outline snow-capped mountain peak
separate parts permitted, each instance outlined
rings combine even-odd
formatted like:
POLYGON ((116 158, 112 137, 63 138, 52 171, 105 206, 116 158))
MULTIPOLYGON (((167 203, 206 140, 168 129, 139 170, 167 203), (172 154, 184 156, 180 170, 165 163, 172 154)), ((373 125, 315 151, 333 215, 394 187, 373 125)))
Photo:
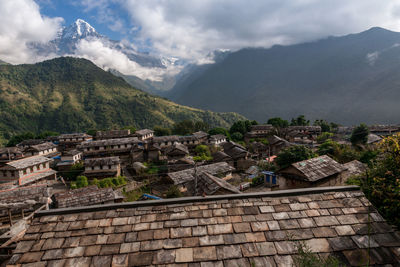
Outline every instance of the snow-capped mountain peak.
POLYGON ((69 26, 64 29, 63 34, 63 38, 81 38, 92 35, 97 35, 95 28, 85 21, 81 19, 77 19, 76 21, 69 26))

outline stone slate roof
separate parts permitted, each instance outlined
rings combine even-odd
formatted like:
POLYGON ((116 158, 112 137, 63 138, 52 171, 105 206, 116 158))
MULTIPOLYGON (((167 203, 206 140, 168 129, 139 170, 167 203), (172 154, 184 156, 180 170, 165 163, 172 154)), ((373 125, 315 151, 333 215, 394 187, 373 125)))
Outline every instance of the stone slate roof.
POLYGON ((252 125, 251 127, 251 131, 269 131, 274 129, 274 127, 270 124, 267 124, 263 125, 252 125))
POLYGON ((121 145, 138 143, 141 142, 137 137, 129 137, 127 138, 122 138, 110 139, 91 141, 85 141, 81 143, 82 144, 77 147, 81 149, 84 148, 95 147, 104 146, 121 145))
POLYGON ((346 179, 352 176, 363 174, 365 174, 366 169, 367 169, 366 165, 361 162, 357 160, 353 160, 353 161, 343 164, 343 166, 346 170, 343 173, 343 177, 346 179))
POLYGON ((27 139, 29 140, 24 140, 17 144, 17 146, 30 146, 40 144, 46 142, 45 140, 41 139, 27 139))
MULTIPOLYGON (((197 173, 199 174, 203 172, 208 172, 209 174, 216 175, 220 173, 226 173, 235 170, 234 168, 229 165, 225 162, 217 162, 219 163, 215 163, 206 165, 198 166, 197 169, 197 173)), ((193 180, 194 178, 194 172, 195 174, 194 168, 190 168, 190 169, 183 170, 181 171, 168 173, 168 178, 171 179, 174 183, 176 185, 182 184, 193 180)))
POLYGON ((368 137, 367 144, 371 144, 376 143, 382 140, 383 139, 379 136, 375 134, 368 134, 368 137))
POLYGON ((157 136, 152 138, 153 143, 157 143, 170 142, 179 142, 179 137, 175 135, 171 135, 173 136, 157 136))
POLYGON ((228 142, 224 142, 222 145, 224 152, 228 155, 234 159, 238 159, 246 157, 248 155, 248 151, 242 146, 234 142, 230 141, 228 142))
POLYGON ((187 155, 189 154, 189 150, 188 149, 185 145, 179 143, 175 143, 171 146, 166 148, 165 153, 169 155, 170 154, 187 154, 187 155))
POLYGON ((115 165, 120 163, 120 160, 118 156, 114 156, 114 157, 95 158, 85 159, 85 163, 84 161, 85 166, 102 166, 111 165, 115 165))
POLYGON ((9 162, 5 164, 7 165, 1 168, 2 169, 10 169, 10 167, 14 169, 22 169, 36 165, 47 162, 52 161, 51 159, 45 157, 40 155, 35 155, 37 156, 34 156, 9 162))
MULTIPOLYGON (((311 182, 317 181, 330 176, 336 174, 343 172, 346 168, 341 164, 337 162, 328 156, 324 155, 318 157, 307 160, 302 161, 291 164, 289 168, 293 167, 299 171, 304 175, 304 179, 311 182)), ((279 172, 285 173, 285 169, 284 169, 279 172)))
POLYGON ((59 139, 70 138, 88 138, 92 137, 92 136, 85 133, 70 133, 68 134, 61 134, 59 137, 59 139))
POLYGON ((270 145, 274 145, 274 144, 282 142, 286 144, 286 145, 290 145, 290 143, 286 140, 282 138, 275 135, 274 135, 272 136, 271 136, 267 138, 268 142, 270 145))
POLYGON ((55 148, 58 146, 51 142, 45 142, 36 145, 32 145, 25 149, 25 151, 42 151, 55 148))
POLYGON ((12 207, 12 204, 25 203, 30 203, 32 204, 41 203, 45 204, 47 202, 47 198, 51 196, 52 188, 45 185, 34 185, 30 186, 19 187, 15 188, 6 190, 0 190, 0 206, 6 204, 10 204, 12 207))
POLYGON ((200 131, 193 133, 193 135, 200 139, 203 138, 209 137, 207 136, 209 135, 205 132, 203 131, 200 131))
POLYGON ((198 177, 197 186, 197 190, 193 187, 192 192, 193 190, 192 195, 203 195, 203 193, 207 195, 214 195, 218 190, 222 189, 231 193, 237 194, 242 193, 237 188, 226 181, 220 178, 214 176, 206 172, 202 172, 198 177))
POLYGON ((154 133, 154 131, 149 129, 140 129, 142 130, 138 130, 134 133, 138 135, 143 135, 150 134, 154 133))
POLYGON ((227 161, 232 160, 232 158, 228 155, 225 153, 221 151, 218 151, 212 154, 212 156, 214 161, 216 162, 227 161))
POLYGON ((17 154, 21 154, 23 153, 21 149, 22 148, 16 147, 4 147, 0 148, 0 154, 9 153, 14 154, 12 153, 17 154))
POLYGON ((387 224, 361 192, 353 187, 312 188, 259 193, 204 197, 197 197, 152 201, 144 201, 80 208, 43 211, 38 212, 14 251, 8 264, 20 264, 35 263, 40 266, 135 266, 175 264, 182 266, 268 266, 292 266, 297 253, 296 244, 302 240, 314 252, 323 256, 334 254, 343 264, 357 266, 370 256, 371 265, 378 264, 391 264, 396 267, 400 259, 400 236, 387 224))
POLYGON ((108 138, 117 138, 126 137, 130 135, 131 133, 129 129, 125 129, 127 130, 117 130, 101 131, 97 131, 96 133, 96 137, 97 139, 108 138))
POLYGON ((113 201, 116 199, 121 198, 115 194, 112 188, 99 188, 95 185, 86 187, 72 190, 70 190, 65 192, 57 193, 54 196, 55 203, 56 207, 61 208, 87 206, 99 204, 106 202, 113 201))

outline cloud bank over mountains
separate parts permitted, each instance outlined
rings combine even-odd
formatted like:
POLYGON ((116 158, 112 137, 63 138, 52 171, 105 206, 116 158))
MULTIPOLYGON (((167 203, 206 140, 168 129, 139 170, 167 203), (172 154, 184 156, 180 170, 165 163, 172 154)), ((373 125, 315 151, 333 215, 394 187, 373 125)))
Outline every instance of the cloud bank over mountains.
MULTIPOLYGON (((313 40, 332 35, 339 35, 362 31, 373 26, 378 26, 398 31, 400 27, 400 4, 396 1, 364 0, 329 0, 325 1, 311 0, 252 0, 248 1, 234 0, 173 0, 169 1, 147 0, 84 0, 72 2, 77 8, 81 8, 86 12, 94 12, 103 23, 113 30, 126 34, 126 40, 130 40, 130 46, 149 51, 153 54, 167 58, 177 58, 193 63, 208 63, 213 61, 206 57, 213 51, 220 49, 236 50, 245 47, 267 47, 277 44, 290 44, 313 40), (114 10, 115 6, 122 10, 127 21, 122 19, 121 13, 114 10)), ((45 43, 57 37, 63 26, 63 17, 47 17, 41 13, 40 6, 33 0, 18 0, 8 1, 2 0, 0 4, 0 59, 12 63, 30 63, 57 56, 54 54, 40 55, 28 47, 30 43, 45 43)), ((150 67, 139 64, 120 51, 108 46, 97 40, 80 40, 73 55, 87 58, 105 69, 113 68, 127 75, 135 75, 142 79, 160 81, 167 75, 174 75, 180 71, 182 66, 176 65, 173 60, 160 67, 150 67)))

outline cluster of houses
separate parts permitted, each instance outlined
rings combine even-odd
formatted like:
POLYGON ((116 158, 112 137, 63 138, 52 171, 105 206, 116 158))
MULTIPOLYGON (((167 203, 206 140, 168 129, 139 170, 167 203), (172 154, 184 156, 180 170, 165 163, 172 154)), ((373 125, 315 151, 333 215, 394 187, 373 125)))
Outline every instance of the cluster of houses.
MULTIPOLYGON (((144 179, 149 179, 154 187, 151 193, 155 198, 164 197, 166 192, 173 186, 184 196, 201 196, 245 194, 246 190, 262 192, 277 190, 322 187, 343 186, 349 177, 363 173, 366 167, 356 160, 342 165, 326 155, 294 163, 276 172, 262 170, 259 166, 263 163, 271 164, 282 149, 295 145, 317 146, 317 138, 322 132, 320 126, 290 126, 280 131, 279 137, 273 125, 254 125, 249 132, 244 135, 245 145, 228 140, 225 135, 210 135, 201 131, 185 136, 154 136, 154 132, 146 128, 133 133, 129 130, 98 131, 94 136, 83 133, 64 134, 44 140, 26 140, 13 147, 0 148, 0 226, 0 257, 4 251, 10 252, 9 246, 29 227, 30 220, 34 214, 43 210, 63 208, 64 209, 123 202, 124 198, 122 193, 138 187, 144 179), (72 190, 68 186, 67 174, 72 172, 86 176, 89 180, 125 176, 129 183, 123 188, 99 188, 96 184, 72 190), (211 154, 211 160, 195 161, 196 149, 199 145, 207 146, 211 154), (249 186, 256 177, 259 182, 257 188, 249 186), (156 173, 149 171, 152 166, 158 169, 156 173)), ((400 131, 400 126, 372 126, 369 138, 371 145, 383 137, 400 131)), ((334 138, 341 140, 353 130, 349 127, 340 127, 334 138)))

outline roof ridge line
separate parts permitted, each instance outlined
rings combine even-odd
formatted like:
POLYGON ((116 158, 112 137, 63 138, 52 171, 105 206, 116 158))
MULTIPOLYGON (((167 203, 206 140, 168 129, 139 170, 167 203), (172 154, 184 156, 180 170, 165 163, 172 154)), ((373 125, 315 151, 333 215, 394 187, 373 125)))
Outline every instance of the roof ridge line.
POLYGON ((140 207, 165 205, 195 202, 200 202, 235 199, 266 197, 278 197, 320 193, 329 192, 352 191, 359 190, 359 186, 352 185, 350 186, 339 186, 325 187, 307 188, 261 192, 237 194, 222 195, 201 197, 188 197, 168 199, 156 200, 139 201, 122 203, 118 203, 98 205, 79 207, 44 210, 35 213, 35 217, 40 217, 50 215, 61 215, 84 212, 92 212, 116 209, 135 208, 140 207))

